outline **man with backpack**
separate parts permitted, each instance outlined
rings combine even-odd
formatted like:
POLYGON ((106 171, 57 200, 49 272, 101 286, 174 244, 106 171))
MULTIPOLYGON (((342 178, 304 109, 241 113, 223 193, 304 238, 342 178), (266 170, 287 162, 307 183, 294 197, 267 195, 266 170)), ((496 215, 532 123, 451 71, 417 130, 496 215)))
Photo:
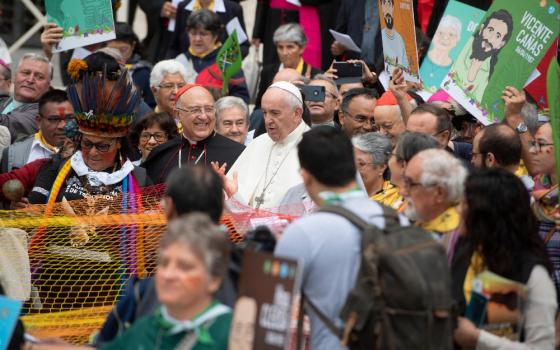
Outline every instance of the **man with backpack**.
MULTIPOLYGON (((406 286, 395 292, 386 290, 385 286, 395 286, 395 282, 386 280, 383 267, 390 265, 383 258, 397 251, 386 252, 376 243, 381 241, 386 248, 402 248, 401 254, 414 264, 418 263, 419 257, 410 252, 421 251, 433 270, 433 284, 422 270, 410 271, 404 274, 413 289, 416 285, 425 285, 419 298, 411 294, 410 301, 429 311, 422 314, 426 320, 431 318, 436 328, 439 324, 431 312, 437 310, 445 313, 447 328, 446 333, 440 335, 450 347, 451 343, 450 309, 451 299, 449 293, 450 279, 444 250, 421 229, 409 226, 405 218, 369 199, 366 193, 359 189, 355 181, 356 170, 353 158, 352 144, 343 132, 334 128, 318 127, 304 134, 298 148, 298 153, 303 181, 310 198, 321 207, 320 211, 295 221, 286 228, 275 247, 275 255, 297 259, 301 262, 302 291, 305 308, 311 323, 311 349, 377 349, 404 348, 400 346, 390 346, 392 341, 401 336, 399 322, 387 314, 388 306, 394 306, 397 313, 401 311, 389 294, 393 293, 403 300, 408 298, 406 286), (434 310, 425 305, 437 298, 441 300, 439 305, 435 302, 431 303, 434 310), (380 268, 371 269, 372 255, 380 268), (399 238, 402 244, 391 241, 391 237, 399 238), (371 231, 381 232, 381 239, 371 231), (441 288, 429 289, 438 283, 441 288), (378 252, 371 255, 372 247, 378 252)), ((438 349, 423 343, 421 336, 417 348, 438 349)), ((410 327, 419 326, 420 331, 429 334, 418 321, 410 327)), ((405 305, 404 308, 411 309, 417 305, 405 305)))

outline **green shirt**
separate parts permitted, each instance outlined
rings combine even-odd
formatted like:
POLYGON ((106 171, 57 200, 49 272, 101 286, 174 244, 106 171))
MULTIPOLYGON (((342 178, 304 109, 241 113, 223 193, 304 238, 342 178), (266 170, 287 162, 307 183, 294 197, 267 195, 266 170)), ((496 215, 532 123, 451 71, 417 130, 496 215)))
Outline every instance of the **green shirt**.
MULTIPOLYGON (((185 338, 188 333, 187 331, 174 332, 174 325, 168 322, 162 314, 162 310, 160 307, 156 312, 140 319, 119 337, 101 347, 102 350, 121 350, 125 349, 134 350, 172 350, 185 338)), ((232 316, 231 310, 204 321, 197 329, 197 338, 191 350, 226 350, 228 346, 228 340, 230 327, 232 316)), ((194 318, 193 322, 204 317, 217 307, 225 307, 218 303, 211 303, 208 308, 194 318)))
POLYGON ((472 60, 470 58, 472 51, 472 47, 473 37, 467 43, 457 59, 455 69, 458 79, 463 83, 459 85, 463 90, 471 86, 470 95, 475 97, 478 102, 481 102, 488 82, 490 71, 490 57, 485 60, 478 71, 474 80, 472 81, 468 81, 468 72, 472 64, 472 60))

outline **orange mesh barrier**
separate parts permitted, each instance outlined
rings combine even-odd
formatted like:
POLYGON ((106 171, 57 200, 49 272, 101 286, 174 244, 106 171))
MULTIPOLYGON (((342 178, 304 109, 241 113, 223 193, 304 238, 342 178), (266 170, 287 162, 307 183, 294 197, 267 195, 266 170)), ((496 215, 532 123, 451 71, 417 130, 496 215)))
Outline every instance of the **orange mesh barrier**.
MULTIPOLYGON (((31 290, 29 299, 25 301, 22 312, 22 318, 30 334, 39 337, 59 337, 76 344, 85 344, 101 326, 107 315, 119 297, 127 280, 134 275, 146 277, 155 273, 157 249, 161 235, 165 232, 166 219, 160 206, 160 200, 163 193, 163 185, 144 188, 141 195, 122 194, 116 197, 100 196, 55 204, 51 215, 45 216, 45 205, 33 205, 24 210, 12 211, 0 211, 0 227, 20 228, 28 233, 28 257, 24 252, 0 250, 0 254, 13 254, 13 262, 28 258, 31 271, 31 290), (136 208, 123 213, 123 204, 135 200, 136 208)), ((221 221, 227 228, 230 239, 236 243, 244 240, 244 233, 254 225, 251 221, 256 218, 277 217, 286 223, 294 217, 262 211, 256 211, 233 202, 234 209, 224 213, 221 221)))

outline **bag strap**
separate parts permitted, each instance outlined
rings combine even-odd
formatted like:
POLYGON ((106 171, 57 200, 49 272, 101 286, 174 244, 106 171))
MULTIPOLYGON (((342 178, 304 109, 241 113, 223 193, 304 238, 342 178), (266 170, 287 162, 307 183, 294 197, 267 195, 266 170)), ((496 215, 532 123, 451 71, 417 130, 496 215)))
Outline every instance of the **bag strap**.
POLYGON ((361 231, 365 230, 370 224, 368 223, 356 214, 350 210, 343 207, 339 205, 327 205, 319 209, 319 212, 324 212, 331 213, 339 215, 343 217, 349 221, 354 225, 361 231))
POLYGON ((302 291, 300 298, 298 317, 297 329, 296 334, 296 350, 300 350, 301 348, 303 337, 303 322, 305 311, 305 309, 310 310, 314 313, 329 330, 340 339, 342 338, 343 334, 343 329, 338 328, 334 323, 334 322, 329 319, 302 291))

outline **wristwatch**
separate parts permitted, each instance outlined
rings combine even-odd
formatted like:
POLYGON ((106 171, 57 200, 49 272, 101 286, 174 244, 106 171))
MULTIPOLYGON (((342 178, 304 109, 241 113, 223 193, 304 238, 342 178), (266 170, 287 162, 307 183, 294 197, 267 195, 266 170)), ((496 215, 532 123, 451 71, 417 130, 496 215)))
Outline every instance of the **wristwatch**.
POLYGON ((521 134, 526 132, 528 131, 528 127, 527 126, 524 122, 520 122, 517 126, 516 128, 517 132, 521 134))

